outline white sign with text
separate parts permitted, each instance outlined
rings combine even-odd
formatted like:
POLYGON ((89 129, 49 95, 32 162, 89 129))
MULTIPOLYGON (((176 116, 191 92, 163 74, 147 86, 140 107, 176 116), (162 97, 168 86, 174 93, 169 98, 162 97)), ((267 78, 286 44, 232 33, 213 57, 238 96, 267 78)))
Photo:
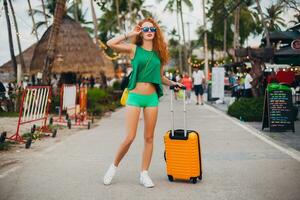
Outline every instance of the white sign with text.
POLYGON ((220 98, 220 100, 223 100, 224 98, 224 80, 225 72, 224 68, 220 67, 215 67, 213 68, 212 69, 212 98, 220 98))

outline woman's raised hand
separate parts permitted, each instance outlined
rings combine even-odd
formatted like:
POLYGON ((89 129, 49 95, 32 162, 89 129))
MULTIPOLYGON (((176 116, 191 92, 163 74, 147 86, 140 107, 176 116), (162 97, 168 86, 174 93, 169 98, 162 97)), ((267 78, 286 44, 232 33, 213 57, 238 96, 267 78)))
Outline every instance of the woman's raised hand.
POLYGON ((130 37, 135 36, 140 34, 142 30, 140 26, 138 25, 136 25, 134 29, 129 33, 128 32, 128 37, 130 37))

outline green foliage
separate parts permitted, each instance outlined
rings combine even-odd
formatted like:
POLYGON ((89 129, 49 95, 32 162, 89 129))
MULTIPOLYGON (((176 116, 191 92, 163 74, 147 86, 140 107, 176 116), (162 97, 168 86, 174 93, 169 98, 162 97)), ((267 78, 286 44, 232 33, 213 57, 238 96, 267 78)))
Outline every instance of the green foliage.
MULTIPOLYGON (((234 11, 236 7, 236 1, 228 0, 212 0, 207 3, 211 6, 210 7, 207 14, 208 20, 212 22, 212 29, 207 31, 208 39, 208 47, 211 48, 212 40, 214 38, 213 44, 216 49, 223 49, 224 33, 224 20, 226 16, 227 22, 227 36, 226 40, 227 48, 232 47, 233 41, 233 32, 231 29, 231 25, 234 24, 234 11)), ((240 42, 242 46, 246 40, 251 34, 254 35, 260 34, 262 31, 262 25, 258 17, 257 12, 254 8, 256 5, 254 0, 243 1, 240 5, 240 42)), ((204 31, 202 26, 198 28, 197 32, 199 36, 199 43, 203 45, 203 35, 204 31)))
POLYGON ((94 115, 100 115, 104 113, 104 112, 116 110, 115 109, 120 106, 118 102, 119 100, 119 98, 115 98, 114 90, 110 88, 106 90, 102 89, 95 88, 91 89, 88 89, 88 112, 93 114, 94 115))
POLYGON ((228 114, 231 116, 235 117, 244 121, 261 121, 262 119, 263 109, 264 97, 261 97, 257 98, 241 98, 233 103, 233 104, 229 106, 228 110, 228 114))
POLYGON ((22 138, 25 140, 29 139, 30 137, 34 140, 37 140, 42 138, 46 135, 45 134, 39 131, 36 131, 32 134, 28 132, 23 134, 22 133, 22 138))
POLYGON ((15 112, 6 112, 0 111, 0 117, 18 117, 19 115, 19 113, 15 112))
POLYGON ((2 143, 0 143, 0 151, 8 151, 11 147, 12 144, 16 144, 16 142, 10 141, 6 141, 2 143))
POLYGON ((119 1, 112 0, 104 1, 98 0, 94 0, 103 14, 98 20, 99 20, 98 24, 99 36, 102 41, 107 41, 109 36, 110 37, 114 35, 123 31, 123 27, 125 26, 125 22, 134 24, 141 19, 149 16, 152 17, 150 11, 149 13, 144 5, 145 0, 130 1, 130 7, 127 0, 117 0, 119 1), (117 13, 117 1, 119 9, 117 13), (130 11, 131 8, 131 13, 130 11))
POLYGON ((59 107, 60 105, 60 93, 59 91, 57 95, 52 95, 50 106, 49 112, 52 113, 57 113, 56 107, 59 107))
POLYGON ((100 115, 103 111, 104 113, 104 109, 102 108, 102 104, 107 103, 105 102, 109 100, 106 99, 107 95, 107 93, 105 90, 96 88, 95 88, 88 90, 88 111, 89 113, 93 113, 93 115, 100 115))
MULTIPOLYGON (((91 22, 87 22, 85 19, 88 9, 83 9, 83 5, 82 0, 73 1, 71 0, 67 0, 66 3, 67 8, 66 11, 66 15, 67 15, 72 18, 79 21, 83 27, 89 30, 89 27, 86 26, 91 22)), ((48 24, 50 20, 54 15, 57 0, 46 0, 45 3, 45 14, 47 18, 48 24)), ((42 20, 38 21, 35 25, 37 30, 41 27, 46 26, 46 22, 44 19, 44 13, 41 4, 38 9, 32 9, 32 11, 33 15, 37 15, 38 17, 43 16, 42 20)))
POLYGON ((278 3, 278 4, 271 5, 270 7, 266 8, 267 13, 266 14, 266 18, 267 24, 269 31, 281 30, 280 26, 281 27, 285 27, 286 25, 285 20, 279 16, 283 13, 284 9, 283 5, 282 5, 278 3))

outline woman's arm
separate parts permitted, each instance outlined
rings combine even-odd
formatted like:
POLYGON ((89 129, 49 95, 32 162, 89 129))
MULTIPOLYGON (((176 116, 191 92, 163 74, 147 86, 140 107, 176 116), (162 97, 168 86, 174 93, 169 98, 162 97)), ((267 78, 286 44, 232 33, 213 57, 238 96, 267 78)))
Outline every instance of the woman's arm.
POLYGON ((170 80, 166 77, 164 76, 163 65, 161 68, 161 79, 163 84, 169 86, 178 85, 180 87, 184 86, 180 83, 176 82, 175 82, 171 80, 170 80))
POLYGON ((133 31, 129 32, 131 33, 121 35, 113 38, 109 40, 108 40, 106 44, 111 48, 117 51, 118 52, 123 53, 127 53, 133 55, 134 55, 135 46, 134 44, 126 43, 124 42, 128 39, 134 37, 139 34, 140 34, 141 30, 142 29, 138 26, 136 26, 133 31))

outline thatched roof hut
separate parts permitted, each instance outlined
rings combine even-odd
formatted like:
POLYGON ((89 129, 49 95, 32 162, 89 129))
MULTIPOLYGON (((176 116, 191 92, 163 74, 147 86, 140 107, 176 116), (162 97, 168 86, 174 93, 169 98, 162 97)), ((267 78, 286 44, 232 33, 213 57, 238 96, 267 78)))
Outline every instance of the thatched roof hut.
MULTIPOLYGON (((82 28, 80 24, 68 16, 65 16, 62 21, 59 32, 52 71, 52 73, 65 73, 72 72, 78 74, 99 76, 101 69, 106 73, 106 76, 111 77, 114 75, 114 70, 112 62, 106 58, 100 48, 96 46, 91 38, 84 28, 82 28)), ((47 47, 50 34, 51 26, 50 26, 43 35, 39 42, 37 43, 30 66, 30 73, 42 72, 47 51, 47 47)))
MULTIPOLYGON (((6 82, 12 81, 16 78, 14 78, 14 73, 12 60, 9 61, 0 66, 0 80, 6 82)), ((34 50, 36 45, 36 43, 35 43, 22 52, 25 65, 25 69, 22 69, 22 73, 24 74, 28 74, 30 70, 29 68, 33 55, 34 50)), ((17 55, 16 58, 17 64, 20 64, 20 55, 17 55)))

